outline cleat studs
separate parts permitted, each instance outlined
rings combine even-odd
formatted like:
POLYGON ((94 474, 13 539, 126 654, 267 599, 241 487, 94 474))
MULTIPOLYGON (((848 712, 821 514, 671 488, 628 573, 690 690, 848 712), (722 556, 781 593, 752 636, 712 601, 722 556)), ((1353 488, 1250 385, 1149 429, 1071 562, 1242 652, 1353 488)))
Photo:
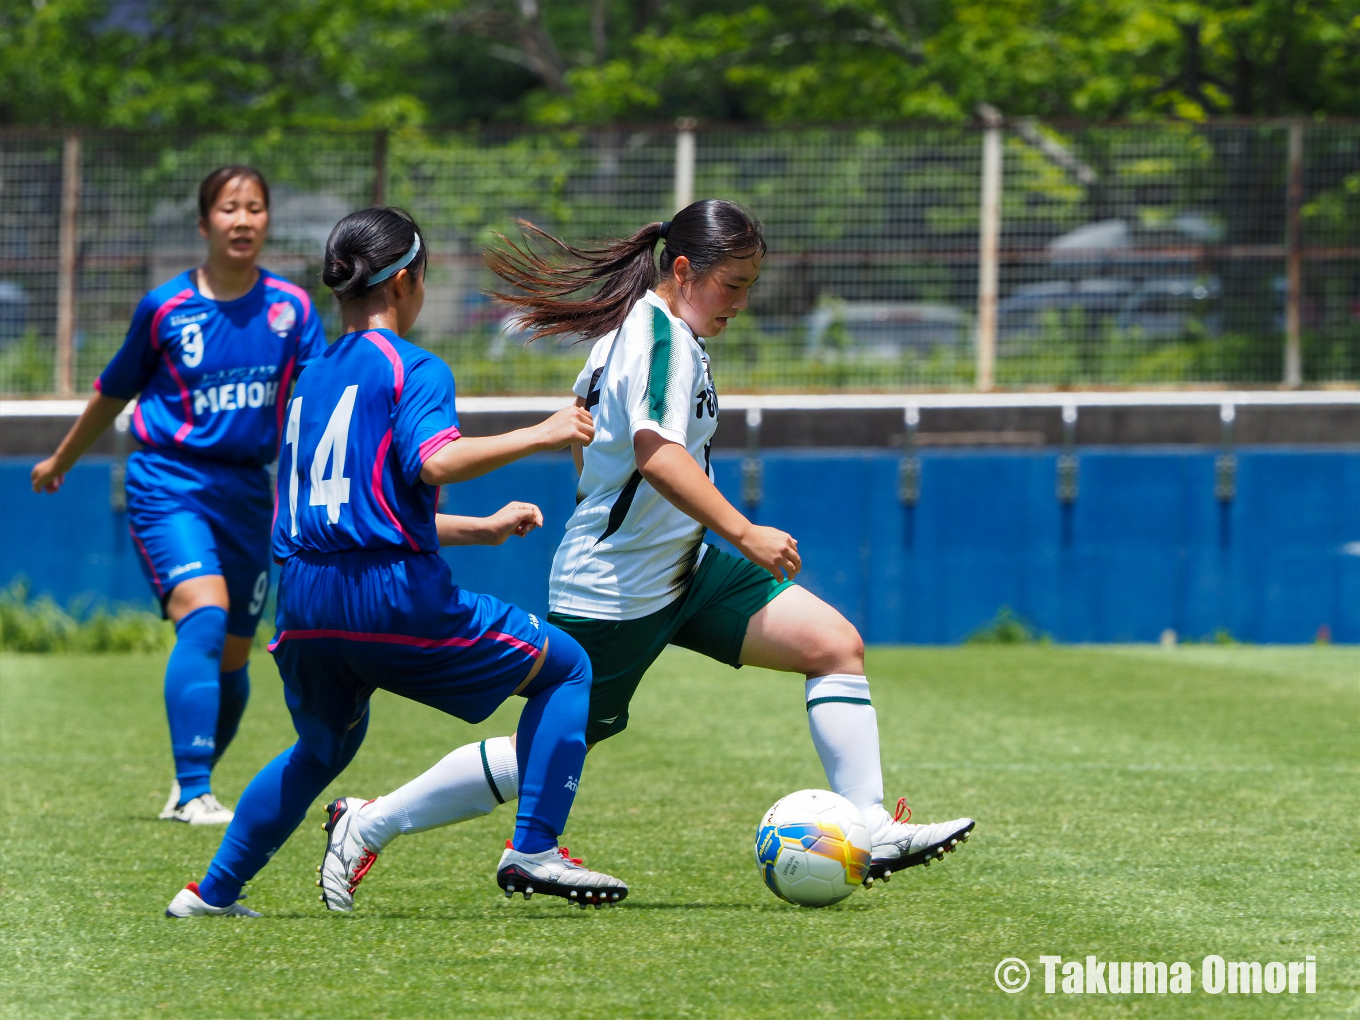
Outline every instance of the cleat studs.
POLYGON ((323 884, 321 880, 319 878, 315 883, 318 888, 322 888, 323 884))
POLYGON ((504 894, 506 898, 513 898, 513 890, 509 888, 504 889, 504 894))
POLYGON ((569 893, 569 898, 574 900, 577 896, 577 891, 572 889, 569 893))
POLYGON ((614 892, 611 897, 613 901, 618 901, 621 895, 617 892, 614 892))
POLYGON ((323 903, 327 902, 326 901, 324 894, 318 897, 319 901, 323 903))

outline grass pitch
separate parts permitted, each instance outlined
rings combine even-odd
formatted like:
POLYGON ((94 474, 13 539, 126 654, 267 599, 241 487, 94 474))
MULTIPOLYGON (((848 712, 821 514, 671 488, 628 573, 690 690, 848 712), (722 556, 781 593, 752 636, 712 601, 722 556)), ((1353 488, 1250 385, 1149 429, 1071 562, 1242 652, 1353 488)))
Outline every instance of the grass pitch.
MULTIPOLYGON (((871 651, 869 667, 882 733, 889 799, 907 794, 919 819, 974 815, 974 839, 936 867, 914 869, 825 911, 801 910, 776 901, 760 883, 750 850, 757 818, 782 793, 825 784, 806 730, 800 679, 749 669, 739 673, 672 649, 643 684, 628 732, 593 751, 565 843, 632 885, 627 905, 609 911, 573 911, 558 900, 506 901, 494 886, 493 868, 513 821, 510 812, 394 842, 363 886, 355 915, 327 915, 312 883, 322 848, 322 801, 248 891, 263 920, 167 921, 161 910, 183 882, 200 877, 221 833, 155 821, 171 776, 160 696, 162 656, 0 656, 0 1017, 377 1017, 949 1017, 1344 1017, 1360 1013, 1360 650, 1346 649, 1024 647, 871 651), (1038 956, 1191 962, 1196 992, 1166 997, 1043 994, 1038 956), (1209 952, 1239 960, 1317 960, 1317 995, 1213 996, 1200 990, 1199 962, 1209 952), (993 968, 1010 956, 1027 960, 1035 980, 1016 996, 997 990, 993 968)), ((379 692, 367 744, 333 793, 373 795, 405 781, 461 742, 510 730, 515 708, 475 728, 379 692)), ((232 803, 255 770, 292 739, 271 659, 253 662, 254 698, 238 740, 219 769, 216 792, 232 803)))

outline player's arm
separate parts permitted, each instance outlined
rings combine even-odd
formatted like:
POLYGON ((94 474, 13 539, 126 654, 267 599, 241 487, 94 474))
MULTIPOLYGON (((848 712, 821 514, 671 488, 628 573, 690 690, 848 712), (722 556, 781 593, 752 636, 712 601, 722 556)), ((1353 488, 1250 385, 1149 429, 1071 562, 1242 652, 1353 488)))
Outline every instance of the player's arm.
POLYGON ((802 569, 796 539, 777 529, 753 524, 728 502, 682 445, 644 428, 634 434, 634 449, 637 466, 644 479, 673 505, 699 523, 728 541, 750 560, 770 572, 778 580, 791 579, 802 569))
POLYGON ((531 454, 561 449, 572 444, 586 445, 593 439, 594 427, 590 414, 580 407, 569 407, 561 410, 540 424, 501 435, 488 437, 461 437, 441 448, 424 461, 419 475, 429 485, 442 485, 476 478, 531 454))
POLYGON ((513 502, 488 517, 471 517, 436 513, 436 525, 440 546, 479 545, 500 545, 512 535, 521 537, 544 524, 541 510, 533 504, 513 502))
POLYGON ((55 453, 35 466, 31 473, 31 483, 34 492, 54 492, 59 489, 67 472, 118 416, 128 403, 128 399, 107 396, 101 393, 91 399, 58 447, 55 453))
MULTIPOLYGON (((570 448, 573 461, 578 477, 583 473, 584 461, 583 456, 584 444, 579 443, 572 443, 570 448)), ((575 403, 575 406, 584 410, 586 407, 586 399, 578 396, 575 403)))

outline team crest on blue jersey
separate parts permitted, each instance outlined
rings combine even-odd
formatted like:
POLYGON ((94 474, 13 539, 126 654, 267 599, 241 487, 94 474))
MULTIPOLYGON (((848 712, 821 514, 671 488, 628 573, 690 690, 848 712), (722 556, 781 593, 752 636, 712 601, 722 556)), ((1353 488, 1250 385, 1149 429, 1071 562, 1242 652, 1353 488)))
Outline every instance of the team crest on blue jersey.
POLYGON ((268 325, 271 330, 280 336, 286 335, 296 324, 296 310, 290 302, 280 301, 271 304, 268 309, 267 316, 268 325))

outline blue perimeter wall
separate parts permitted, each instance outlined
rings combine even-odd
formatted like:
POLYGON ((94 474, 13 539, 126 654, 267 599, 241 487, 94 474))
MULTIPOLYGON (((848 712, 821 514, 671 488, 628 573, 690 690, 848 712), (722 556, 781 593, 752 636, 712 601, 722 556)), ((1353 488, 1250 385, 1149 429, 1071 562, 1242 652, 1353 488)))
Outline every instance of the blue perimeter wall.
MULTIPOLYGON (((923 452, 918 505, 907 508, 897 495, 900 455, 889 451, 770 451, 763 454, 763 497, 754 518, 790 531, 800 542, 805 568, 799 581, 843 611, 872 643, 952 643, 986 624, 1005 605, 1060 642, 1156 641, 1165 627, 1194 639, 1225 632, 1251 642, 1310 642, 1325 625, 1335 641, 1360 642, 1360 450, 1239 449, 1236 497, 1226 504, 1216 499, 1214 452, 1163 448, 1081 448, 1078 500, 1066 507, 1056 499, 1057 452, 923 452)), ((73 470, 60 494, 40 497, 28 491, 29 459, 0 460, 0 581, 21 574, 62 602, 88 592, 112 601, 151 602, 123 515, 109 509, 109 460, 90 459, 73 470)), ((543 612, 551 558, 574 499, 575 472, 564 455, 528 459, 480 480, 444 488, 444 511, 484 515, 513 499, 537 502, 545 513, 546 528, 500 547, 445 550, 459 582, 543 612)), ((741 455, 715 454, 718 486, 735 501, 741 497, 741 455)))

